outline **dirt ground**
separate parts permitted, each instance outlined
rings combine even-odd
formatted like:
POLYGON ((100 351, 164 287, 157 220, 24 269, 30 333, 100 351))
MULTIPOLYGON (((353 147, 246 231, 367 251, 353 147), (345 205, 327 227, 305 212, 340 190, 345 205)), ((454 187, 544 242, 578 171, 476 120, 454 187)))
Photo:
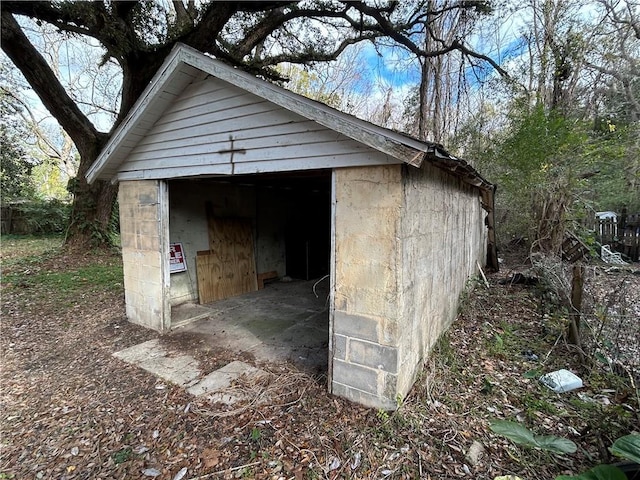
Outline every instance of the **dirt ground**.
POLYGON ((164 479, 251 478, 269 479, 358 478, 492 479, 509 473, 525 479, 551 479, 557 475, 575 473, 599 463, 613 461, 607 449, 616 438, 632 432, 640 422, 637 388, 640 277, 633 268, 613 271, 604 266, 588 267, 587 291, 593 314, 585 315, 589 333, 582 352, 564 341, 562 314, 537 286, 502 283, 517 271, 528 272, 530 267, 516 258, 507 259, 500 273, 488 276, 489 288, 481 281, 471 283, 458 319, 439 343, 407 397, 396 412, 373 411, 327 394, 325 375, 311 376, 286 363, 261 363, 241 352, 204 348, 193 335, 161 337, 168 349, 193 354, 207 373, 236 359, 251 363, 272 374, 263 384, 234 386, 250 394, 248 401, 231 406, 213 405, 111 356, 116 351, 159 336, 126 321, 122 285, 116 280, 97 281, 105 271, 119 268, 119 256, 109 254, 71 255, 59 251, 35 255, 3 242, 0 422, 0 478, 27 479, 114 479, 155 478, 164 479), (552 434, 573 440, 578 446, 577 453, 561 455, 516 444, 490 431, 489 423, 496 418, 521 422, 537 434, 552 434), (565 367, 582 376, 584 389, 557 395, 539 383, 537 374, 565 367), (73 286, 48 281, 66 272, 79 272, 73 286), (606 341, 600 340, 605 327, 593 323, 599 318, 612 332, 606 341))

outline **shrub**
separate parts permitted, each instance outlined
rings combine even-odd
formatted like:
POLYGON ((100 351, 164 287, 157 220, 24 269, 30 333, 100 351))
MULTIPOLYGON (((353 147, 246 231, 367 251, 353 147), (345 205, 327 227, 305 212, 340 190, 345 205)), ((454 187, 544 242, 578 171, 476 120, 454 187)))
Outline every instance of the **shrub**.
POLYGON ((47 234, 60 233, 64 232, 68 224, 70 213, 71 204, 56 199, 51 200, 29 200, 18 202, 13 202, 2 209, 8 213, 4 219, 7 224, 3 226, 3 233, 28 234, 47 234))

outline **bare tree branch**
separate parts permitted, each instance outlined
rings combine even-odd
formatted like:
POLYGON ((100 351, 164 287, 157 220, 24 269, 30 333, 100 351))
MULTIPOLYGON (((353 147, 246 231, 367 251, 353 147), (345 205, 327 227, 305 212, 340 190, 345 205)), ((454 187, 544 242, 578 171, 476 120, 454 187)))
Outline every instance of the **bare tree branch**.
POLYGON ((29 41, 14 18, 10 13, 3 11, 1 15, 2 22, 1 29, 2 49, 23 74, 45 106, 73 139, 80 153, 89 148, 95 148, 96 142, 106 139, 106 135, 97 131, 93 125, 69 96, 43 57, 29 41))
MULTIPOLYGON (((181 0, 173 0, 172 3, 174 10, 176 14, 176 22, 178 28, 182 28, 186 26, 193 26, 194 18, 191 13, 185 6, 181 0)), ((194 2, 191 2, 190 6, 194 4, 194 2)))
POLYGON ((17 114, 21 116, 25 123, 31 126, 31 129, 35 135, 39 150, 52 159, 57 159, 62 160, 62 155, 57 146, 53 144, 41 129, 35 116, 29 105, 18 96, 4 87, 0 87, 0 91, 2 94, 10 97, 22 107, 21 109, 16 109, 12 108, 17 114))
POLYGON ((617 5, 612 5, 609 1, 605 0, 597 0, 606 10, 608 14, 611 18, 614 23, 625 25, 633 29, 636 39, 640 40, 640 19, 633 17, 638 14, 634 11, 629 3, 626 4, 629 16, 628 18, 621 18, 616 10, 617 5))
POLYGON ((328 53, 314 52, 301 52, 303 53, 293 55, 289 53, 266 57, 260 64, 270 66, 283 62, 305 64, 317 62, 331 61, 337 59, 340 54, 349 46, 360 42, 364 40, 372 40, 381 36, 383 34, 369 33, 356 38, 350 38, 342 41, 335 49, 328 53))
POLYGON ((612 77, 619 81, 624 90, 625 96, 632 108, 632 117, 636 122, 640 117, 640 101, 632 88, 632 84, 631 83, 632 79, 622 73, 620 70, 608 68, 585 61, 585 65, 599 72, 612 77))
POLYGON ((39 1, 30 2, 12 1, 6 1, 2 3, 3 11, 17 15, 21 15, 47 22, 61 30, 91 37, 96 39, 109 51, 110 55, 120 61, 125 53, 134 46, 131 41, 135 34, 132 35, 133 26, 118 15, 128 15, 138 2, 115 2, 119 3, 127 3, 126 9, 124 6, 115 9, 116 15, 112 15, 107 11, 103 2, 80 2, 55 4, 51 2, 39 1))
POLYGON ((443 46, 438 49, 427 51, 421 48, 413 41, 399 30, 388 18, 386 18, 377 10, 360 1, 348 2, 350 6, 375 19, 381 32, 401 45, 420 58, 424 58, 435 57, 449 53, 452 51, 457 50, 466 56, 475 58, 487 62, 503 77, 509 78, 508 72, 498 65, 496 61, 486 55, 478 53, 467 47, 458 39, 448 44, 441 39, 437 39, 443 46))

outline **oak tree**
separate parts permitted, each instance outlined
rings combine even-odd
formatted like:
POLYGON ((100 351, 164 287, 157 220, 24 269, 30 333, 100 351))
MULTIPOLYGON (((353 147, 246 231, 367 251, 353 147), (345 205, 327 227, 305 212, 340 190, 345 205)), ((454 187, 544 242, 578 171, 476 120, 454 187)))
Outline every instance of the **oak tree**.
MULTIPOLYGON (((84 246, 93 241, 103 242, 109 237, 106 233, 118 187, 102 180, 88 185, 85 175, 112 133, 130 110, 175 44, 181 42, 235 66, 274 81, 283 80, 275 67, 282 62, 301 64, 334 60, 350 45, 363 41, 386 41, 398 45, 420 58, 436 57, 454 51, 497 65, 490 58, 474 52, 462 38, 439 39, 436 48, 425 49, 416 31, 431 14, 428 1, 420 0, 402 2, 387 0, 376 2, 311 0, 298 2, 276 1, 222 1, 184 2, 106 1, 77 1, 35 2, 3 1, 1 16, 2 49, 24 76, 45 106, 73 140, 80 155, 78 173, 73 183, 74 203, 68 243, 84 246), (104 48, 104 61, 116 61, 122 72, 121 96, 115 122, 110 132, 102 132, 92 123, 79 104, 73 100, 43 55, 29 39, 19 21, 20 16, 53 26, 62 34, 93 38, 104 48)), ((483 2, 453 2, 451 8, 470 8, 483 2)))

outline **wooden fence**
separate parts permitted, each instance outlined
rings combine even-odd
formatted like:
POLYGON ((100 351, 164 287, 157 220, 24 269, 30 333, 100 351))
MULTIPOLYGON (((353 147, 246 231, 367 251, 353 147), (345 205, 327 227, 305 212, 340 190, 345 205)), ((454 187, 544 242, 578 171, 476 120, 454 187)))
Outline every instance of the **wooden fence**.
POLYGON ((632 261, 640 261, 640 214, 634 214, 627 217, 624 224, 618 224, 617 220, 609 219, 601 219, 597 221, 595 229, 598 242, 603 245, 610 245, 614 250, 624 254, 631 258, 632 261))
POLYGON ((34 228, 31 226, 28 218, 23 211, 20 204, 9 204, 0 206, 0 234, 29 234, 33 233, 34 228))
POLYGON ((632 261, 640 261, 640 227, 633 228, 626 228, 620 237, 620 244, 617 250, 630 257, 632 261))

